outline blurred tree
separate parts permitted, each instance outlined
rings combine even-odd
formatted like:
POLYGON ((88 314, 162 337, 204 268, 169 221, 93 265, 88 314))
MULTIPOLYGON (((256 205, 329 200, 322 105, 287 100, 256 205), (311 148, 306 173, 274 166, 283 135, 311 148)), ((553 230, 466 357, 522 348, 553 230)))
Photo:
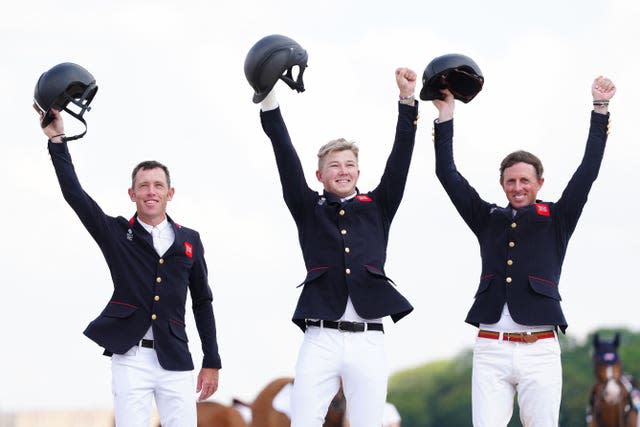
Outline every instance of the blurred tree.
MULTIPOLYGON (((454 358, 429 363, 398 372, 390 378, 388 400, 396 405, 402 417, 402 427, 471 427, 471 378, 472 350, 465 350, 454 358)), ((560 335, 560 341, 562 352, 563 374, 563 393, 559 426, 564 427, 585 427, 585 413, 591 389, 595 380, 591 363, 593 331, 582 344, 570 336, 560 335)), ((596 332, 606 339, 613 337, 616 332, 620 333, 621 342, 619 352, 624 371, 636 378, 640 378, 640 333, 635 333, 625 329, 604 329, 596 332)), ((517 402, 514 402, 514 414, 508 427, 520 427, 517 402)))

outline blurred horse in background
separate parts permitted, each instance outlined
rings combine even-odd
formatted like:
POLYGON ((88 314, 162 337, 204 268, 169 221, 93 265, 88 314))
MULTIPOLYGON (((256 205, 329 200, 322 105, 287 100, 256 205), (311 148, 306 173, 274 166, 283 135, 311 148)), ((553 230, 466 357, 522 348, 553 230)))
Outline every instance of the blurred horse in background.
POLYGON ((196 403, 197 413, 197 427, 249 427, 238 410, 233 407, 210 401, 202 401, 196 403))
POLYGON ((638 399, 639 392, 632 378, 623 374, 621 361, 617 350, 620 343, 619 333, 616 333, 614 339, 610 341, 603 341, 596 332, 593 341, 593 351, 592 362, 596 381, 592 388, 587 414, 587 427, 638 427, 638 410, 636 406, 638 399))
MULTIPOLYGON (((235 400, 233 404, 239 404, 251 408, 251 423, 246 421, 238 409, 212 401, 197 402, 197 427, 290 427, 288 394, 284 400, 287 407, 283 408, 287 413, 274 408, 274 400, 284 388, 293 384, 293 377, 282 377, 274 380, 267 384, 259 393, 252 404, 246 403, 235 400)), ((323 427, 343 427, 345 423, 346 401, 341 387, 330 404, 323 427)))
MULTIPOLYGON (((248 424, 247 424, 239 411, 233 407, 210 401, 200 401, 196 403, 197 417, 197 427, 252 427, 248 424)), ((162 425, 158 423, 158 427, 162 427, 162 425)))
MULTIPOLYGON (((285 387, 289 386, 293 383, 294 379, 290 377, 283 377, 270 382, 257 396, 252 405, 252 427, 290 427, 290 420, 288 415, 274 408, 273 404, 276 397, 285 387)), ((341 387, 329 406, 323 427, 342 427, 345 420, 346 401, 341 387)))

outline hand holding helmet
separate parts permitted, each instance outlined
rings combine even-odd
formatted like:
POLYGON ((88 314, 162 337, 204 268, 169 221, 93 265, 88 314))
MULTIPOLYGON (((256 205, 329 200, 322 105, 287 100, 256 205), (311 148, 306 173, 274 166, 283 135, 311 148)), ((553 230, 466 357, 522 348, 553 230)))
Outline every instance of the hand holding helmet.
MULTIPOLYGON (((34 92, 34 107, 40 114, 41 128, 59 131, 58 133, 63 134, 64 128, 59 112, 65 111, 83 123, 85 127, 84 133, 69 137, 64 137, 63 140, 68 141, 82 138, 86 133, 86 122, 83 117, 84 113, 90 110, 89 105, 93 99, 98 89, 95 78, 84 68, 74 63, 66 62, 57 65, 42 74, 36 84, 34 92), (71 103, 80 109, 77 113, 67 106, 71 103), (50 123, 59 122, 51 128, 50 123)), ((44 131, 50 138, 49 131, 44 131)))
POLYGON ((423 73, 423 87, 420 93, 420 99, 424 100, 445 99, 441 91, 447 88, 456 99, 466 103, 470 102, 482 89, 484 82, 484 78, 478 66, 472 59, 467 56, 459 54, 447 54, 435 58, 428 64, 423 73))
POLYGON ((53 142, 62 142, 67 139, 65 139, 64 123, 59 111, 53 108, 50 111, 49 119, 50 123, 43 127, 42 125, 45 119, 45 113, 40 109, 38 105, 34 102, 33 107, 39 115, 40 123, 47 138, 53 142))
POLYGON ((249 51, 245 59, 244 68, 245 76, 255 92, 253 98, 253 103, 259 103, 268 95, 279 79, 285 82, 290 88, 302 93, 305 89, 302 77, 307 64, 307 53, 298 43, 286 36, 274 34, 260 39, 249 51), (297 77, 294 81, 293 70, 294 65, 299 67, 299 72, 297 77))

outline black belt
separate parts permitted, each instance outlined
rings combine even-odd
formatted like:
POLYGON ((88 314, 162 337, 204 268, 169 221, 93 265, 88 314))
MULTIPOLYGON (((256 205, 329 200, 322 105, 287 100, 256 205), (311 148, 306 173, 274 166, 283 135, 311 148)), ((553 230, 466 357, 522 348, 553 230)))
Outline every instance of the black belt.
POLYGON ((142 339, 139 345, 142 347, 154 349, 154 340, 152 340, 142 339))
MULTIPOLYGON (((153 349, 154 347, 154 340, 151 340, 143 339, 137 344, 141 347, 149 348, 153 349)), ((106 356, 111 357, 114 353, 106 349, 103 351, 103 355, 106 356)))
POLYGON ((347 332, 363 332, 369 330, 380 331, 384 332, 383 323, 371 323, 359 322, 339 321, 317 320, 310 320, 306 319, 305 322, 306 326, 324 327, 325 328, 336 329, 340 331, 347 332))

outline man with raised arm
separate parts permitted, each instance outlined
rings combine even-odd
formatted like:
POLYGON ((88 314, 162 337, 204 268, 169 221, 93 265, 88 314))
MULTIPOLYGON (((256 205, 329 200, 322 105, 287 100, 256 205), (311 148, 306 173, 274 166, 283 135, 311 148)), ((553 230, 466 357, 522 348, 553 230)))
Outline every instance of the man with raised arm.
POLYGON ((465 321, 479 328, 474 348, 472 374, 472 401, 473 423, 475 427, 505 427, 512 416, 514 396, 517 392, 521 421, 525 427, 558 427, 562 386, 561 362, 557 331, 565 331, 567 324, 560 305, 559 283, 561 270, 568 242, 576 226, 591 187, 598 174, 607 139, 609 118, 608 105, 617 90, 610 79, 598 76, 592 84, 593 108, 586 147, 582 161, 557 203, 538 200, 537 195, 544 182, 542 164, 537 157, 527 151, 516 151, 505 157, 500 166, 500 183, 509 203, 503 207, 484 201, 456 168, 453 157, 453 128, 454 98, 448 89, 443 89, 444 100, 433 100, 439 114, 434 126, 436 174, 457 210, 477 238, 480 245, 482 269, 474 301, 465 321))
POLYGON ((369 427, 381 425, 386 397, 388 372, 384 347, 383 318, 389 316, 396 322, 413 310, 412 306, 398 291, 384 269, 390 225, 401 201, 413 151, 418 113, 418 104, 414 97, 416 73, 406 68, 398 68, 395 73, 400 96, 395 140, 379 185, 372 191, 363 193, 356 187, 360 172, 358 165, 358 148, 353 142, 342 139, 333 140, 319 149, 316 177, 325 190, 321 194, 308 187, 301 164, 281 115, 273 89, 262 102, 261 117, 263 129, 272 142, 282 186, 284 199, 296 223, 307 274, 301 285, 302 289, 292 321, 306 333, 298 357, 292 394, 292 427, 321 427, 329 405, 342 381, 352 427, 369 427))

